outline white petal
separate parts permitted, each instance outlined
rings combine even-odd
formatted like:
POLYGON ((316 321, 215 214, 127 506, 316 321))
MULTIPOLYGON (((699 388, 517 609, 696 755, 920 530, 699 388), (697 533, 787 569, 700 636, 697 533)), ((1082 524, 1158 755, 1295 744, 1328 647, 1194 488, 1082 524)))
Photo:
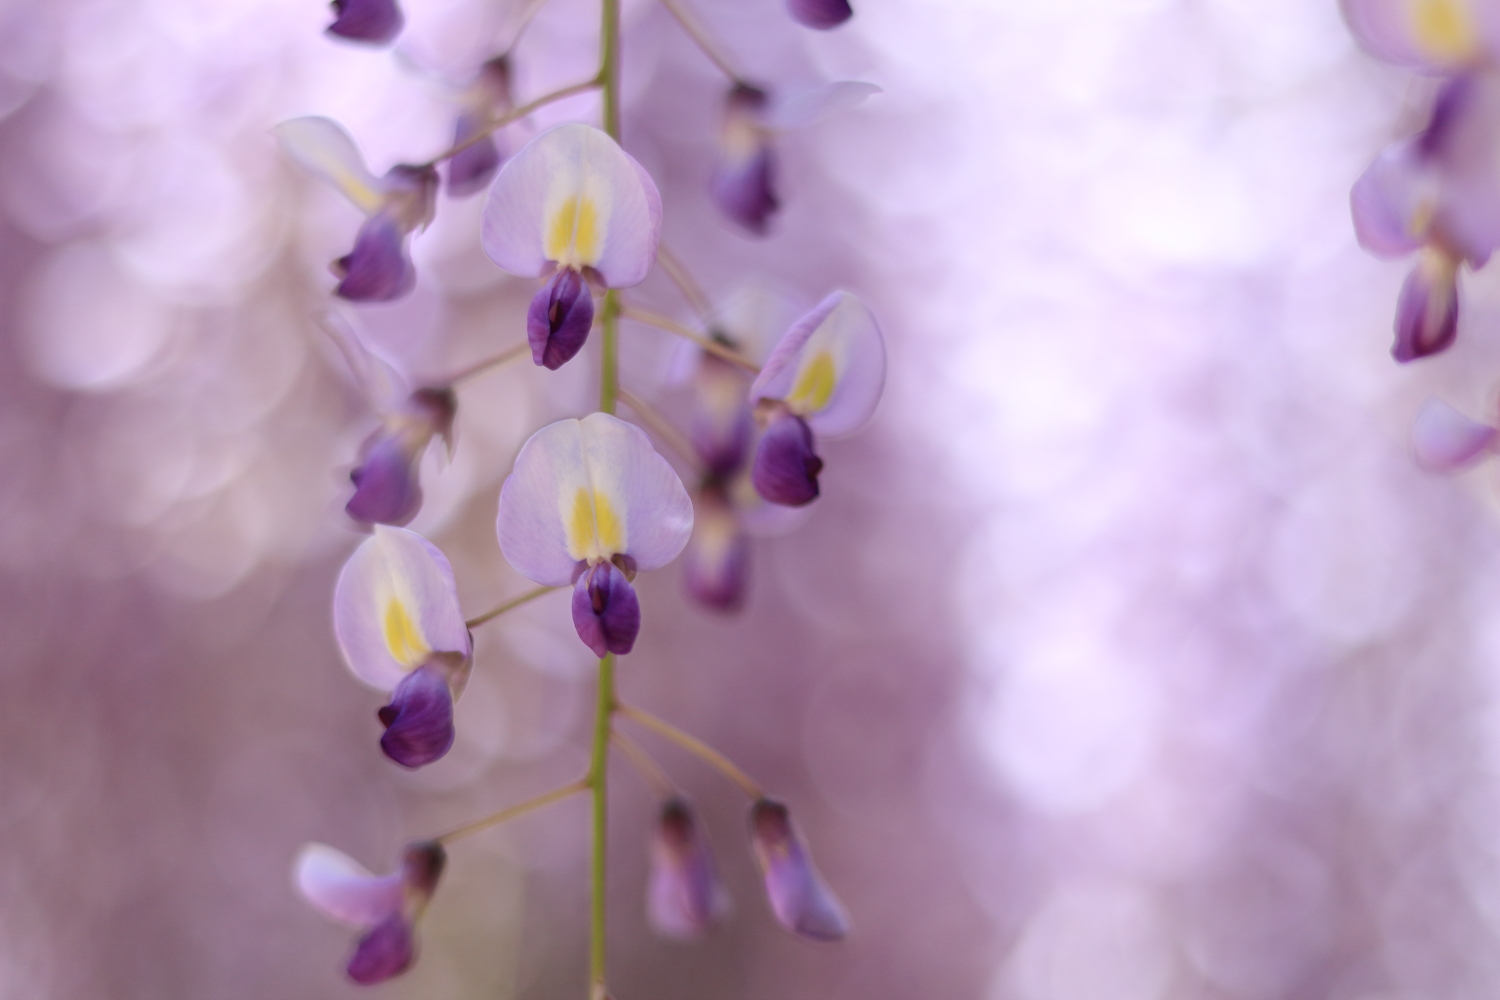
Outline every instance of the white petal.
POLYGON ((314 116, 294 119, 280 123, 272 129, 284 148, 298 163, 331 183, 366 214, 372 214, 381 208, 385 200, 382 184, 369 171, 353 140, 341 126, 327 118, 314 116))
POLYGON ((370 926, 400 910, 403 900, 400 872, 385 876, 375 876, 341 851, 321 843, 307 843, 301 848, 294 866, 294 877, 298 890, 309 903, 330 917, 355 925, 370 926))

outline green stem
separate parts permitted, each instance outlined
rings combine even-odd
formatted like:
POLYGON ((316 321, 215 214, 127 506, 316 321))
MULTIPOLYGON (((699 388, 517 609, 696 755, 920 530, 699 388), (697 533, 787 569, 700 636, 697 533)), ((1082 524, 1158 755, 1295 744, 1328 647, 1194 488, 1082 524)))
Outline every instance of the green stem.
POLYGON ((599 666, 597 711, 589 778, 593 799, 593 841, 592 848, 590 969, 591 997, 596 1000, 604 995, 606 978, 605 923, 607 816, 607 766, 613 716, 617 706, 614 681, 615 655, 610 653, 600 660, 599 666))
POLYGON ((614 415, 619 392, 618 373, 618 321, 620 314, 620 304, 615 290, 608 290, 603 298, 600 317, 601 351, 600 396, 600 411, 614 415))
POLYGON ((465 622, 466 627, 471 629, 485 623, 506 612, 557 589, 556 587, 541 586, 507 601, 490 610, 470 619, 465 622))

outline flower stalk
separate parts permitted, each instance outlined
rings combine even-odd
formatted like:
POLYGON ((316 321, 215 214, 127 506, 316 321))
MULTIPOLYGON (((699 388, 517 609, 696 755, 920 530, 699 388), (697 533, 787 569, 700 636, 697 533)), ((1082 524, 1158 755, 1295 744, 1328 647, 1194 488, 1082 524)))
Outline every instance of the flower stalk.
POLYGON ((492 609, 466 621, 466 626, 471 629, 487 622, 513 609, 529 602, 559 588, 548 586, 539 586, 503 603, 492 609))
POLYGON ((649 713, 626 704, 616 704, 616 710, 625 717, 669 740, 713 766, 751 798, 757 800, 764 798, 766 794, 753 779, 724 755, 707 744, 649 713))

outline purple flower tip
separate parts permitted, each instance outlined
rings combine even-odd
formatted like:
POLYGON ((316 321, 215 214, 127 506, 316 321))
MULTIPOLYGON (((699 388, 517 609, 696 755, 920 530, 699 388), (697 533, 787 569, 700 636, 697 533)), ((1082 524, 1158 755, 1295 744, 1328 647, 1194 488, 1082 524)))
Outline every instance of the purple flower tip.
MULTIPOLYGON (((493 136, 488 135, 450 157, 447 176, 447 190, 450 197, 461 198, 482 191, 493 177, 501 162, 500 152, 493 136)), ((482 123, 473 115, 466 113, 459 115, 456 126, 454 144, 458 145, 468 140, 478 132, 482 123)))
POLYGON ((686 940, 700 937, 713 927, 727 907, 727 897, 719 881, 710 848, 690 804, 682 797, 673 797, 664 803, 659 819, 648 884, 647 915, 653 929, 664 936, 686 940))
POLYGON ((852 17, 853 11, 847 0, 787 0, 788 9, 793 18, 805 26, 816 29, 825 30, 836 27, 852 17))
POLYGON ((393 40, 403 27, 404 18, 395 0, 332 0, 331 5, 335 13, 335 21, 326 29, 327 33, 350 40, 375 44, 384 44, 393 40))
POLYGON ((387 728, 380 741, 383 752, 396 763, 413 769, 433 762, 445 755, 454 743, 453 698, 447 680, 440 669, 430 662, 409 673, 396 687, 390 704, 379 709, 378 717, 387 728))
POLYGON ((802 506, 819 497, 818 476, 824 464, 815 452, 813 435, 806 422, 796 415, 784 411, 773 419, 760 441, 752 469, 752 483, 759 494, 767 501, 787 506, 802 506))
POLYGON ((402 880, 404 884, 418 893, 425 899, 432 896, 446 864, 446 852, 440 841, 430 840, 411 843, 405 849, 402 862, 402 880))
POLYGON ((751 809, 751 830, 754 853, 762 871, 770 904, 778 922, 788 930, 813 940, 838 941, 848 934, 849 923, 841 905, 819 876, 784 804, 768 799, 760 799, 751 809))
POLYGON ((640 610, 637 595, 623 572, 611 562, 601 562, 585 569, 575 583, 572 605, 573 620, 579 637, 597 656, 602 657, 608 653, 627 654, 632 649, 640 628, 640 610))
POLYGON ((414 957, 414 943, 411 925, 402 914, 395 912, 370 929, 359 941, 346 969, 349 978, 362 985, 370 985, 388 980, 406 971, 410 966, 414 957))
POLYGON ((1396 337, 1392 350, 1394 359, 1403 363, 1442 352, 1452 345, 1456 336, 1459 311, 1456 262, 1440 254, 1425 253, 1404 284, 1398 302, 1395 327, 1396 337))
POLYGON ((535 364, 555 370, 577 354, 585 342, 592 327, 594 309, 591 292, 579 272, 571 268, 562 268, 554 274, 532 300, 527 315, 527 333, 535 364))
POLYGON ((770 216, 780 207, 775 192, 775 162, 773 150, 766 144, 757 147, 749 157, 739 162, 722 162, 715 171, 710 188, 711 197, 722 213, 754 235, 766 235, 770 216))
POLYGON ((368 439, 362 451, 362 462, 349 474, 356 490, 346 506, 346 513, 356 522, 367 525, 379 523, 400 526, 410 521, 421 507, 422 494, 413 456, 404 445, 401 434, 383 427, 368 439))
POLYGON ((388 213, 381 211, 370 217, 360 229, 351 253, 337 260, 333 269, 342 278, 334 293, 350 301, 389 301, 407 295, 415 287, 415 271, 406 255, 404 244, 405 234, 388 213))
POLYGON ((684 581, 689 596, 705 606, 722 611, 735 611, 743 606, 749 567, 749 545, 722 487, 708 484, 699 493, 693 532, 684 556, 684 581))

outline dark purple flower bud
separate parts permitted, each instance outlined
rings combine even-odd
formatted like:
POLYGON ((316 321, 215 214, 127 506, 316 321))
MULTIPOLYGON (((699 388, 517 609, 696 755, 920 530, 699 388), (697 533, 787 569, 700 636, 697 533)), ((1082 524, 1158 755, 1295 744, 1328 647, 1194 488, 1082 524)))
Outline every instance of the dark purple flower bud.
POLYGON ((433 894, 446 865, 446 852, 440 841, 431 840, 409 843, 405 849, 402 862, 402 883, 418 896, 418 902, 424 904, 433 894))
POLYGON ((754 853, 763 874, 767 893, 775 917, 786 929, 813 940, 835 941, 847 936, 849 923, 841 905, 821 879, 799 834, 793 825, 785 804, 768 799, 760 799, 751 809, 751 830, 754 853))
MULTIPOLYGON (((500 152, 493 136, 487 135, 452 156, 448 162, 447 189, 449 195, 456 198, 466 197, 483 190, 493 177, 501 162, 500 152)), ((458 116, 455 132, 454 146, 462 144, 480 132, 485 123, 478 116, 465 112, 458 116)))
POLYGON ((454 743, 453 697, 445 672, 438 666, 430 662, 410 672, 395 688, 391 703, 378 711, 378 717, 387 728, 380 741, 383 752, 398 764, 414 769, 433 762, 445 755, 454 743))
POLYGON ((672 938, 689 940, 701 937, 715 925, 728 907, 727 896, 719 880, 709 844, 690 804, 682 797, 673 797, 663 804, 652 849, 647 902, 648 921, 657 933, 672 938))
POLYGON ((375 44, 384 44, 393 40, 403 27, 404 18, 395 0, 332 0, 331 5, 335 13, 335 21, 326 29, 327 33, 350 40, 375 44))
POLYGON ((710 183, 710 194, 717 207, 730 219, 756 235, 765 235, 769 218, 779 205, 775 192, 775 156, 770 144, 772 135, 763 121, 770 99, 765 92, 753 86, 738 83, 726 96, 720 140, 721 154, 710 183))
POLYGON ((684 555, 684 581, 688 594, 700 603, 717 610, 734 611, 742 607, 748 576, 749 546, 732 507, 720 486, 712 485, 703 488, 698 495, 692 535, 684 555))
POLYGON ((581 573, 575 583, 571 608, 574 624, 580 638, 597 656, 602 657, 608 653, 627 654, 632 649, 640 628, 640 609, 636 593, 624 573, 611 562, 602 562, 591 566, 581 573))
POLYGON ((1398 362, 1407 362, 1441 352, 1451 346, 1456 336, 1459 308, 1457 286, 1457 260, 1441 252, 1429 249, 1422 256, 1404 284, 1398 301, 1395 327, 1396 339, 1391 353, 1398 362))
POLYGON ((834 28, 848 20, 854 14, 847 0, 787 0, 788 9, 793 18, 805 26, 816 29, 823 30, 834 28))
POLYGON ((767 501, 787 506, 803 506, 819 496, 818 476, 824 464, 815 452, 812 432, 802 418, 783 410, 770 423, 760 441, 752 470, 752 482, 757 492, 767 501))
POLYGON ((352 252, 334 262, 334 273, 342 278, 334 293, 350 301, 389 301, 407 295, 415 287, 415 270, 407 256, 404 244, 406 234, 387 211, 381 211, 370 217, 360 229, 352 252))
POLYGON ((348 976, 360 985, 370 985, 388 980, 406 971, 412 963, 414 956, 414 943, 411 923, 400 913, 393 913, 377 924, 361 937, 346 969, 348 976))
POLYGON ((562 268, 554 274, 532 300, 527 315, 527 333, 535 364, 555 370, 575 356, 583 346, 592 327, 594 308, 590 289, 578 271, 571 268, 562 268))
POLYGON ((355 521, 366 525, 379 523, 399 526, 408 523, 420 509, 422 494, 414 457, 405 446, 401 434, 383 426, 369 438, 361 450, 361 463, 349 473, 356 490, 346 506, 346 513, 355 521))

